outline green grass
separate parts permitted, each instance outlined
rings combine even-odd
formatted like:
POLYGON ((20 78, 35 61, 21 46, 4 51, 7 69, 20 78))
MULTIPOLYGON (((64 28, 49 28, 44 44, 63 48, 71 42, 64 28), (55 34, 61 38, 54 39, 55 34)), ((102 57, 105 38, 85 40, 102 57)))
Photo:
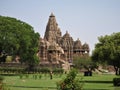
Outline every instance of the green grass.
POLYGON ((9 86, 11 90, 29 90, 27 89, 32 90, 56 90, 56 82, 62 79, 59 78, 59 76, 54 76, 52 80, 50 79, 49 75, 42 75, 42 77, 43 78, 39 79, 39 75, 37 75, 37 79, 33 78, 33 75, 29 75, 27 78, 26 75, 23 75, 22 79, 20 79, 20 76, 5 76, 5 78, 4 82, 9 86))
MULTIPOLYGON (((37 75, 37 79, 33 78, 33 75, 27 75, 29 76, 23 75, 21 79, 20 80, 20 76, 3 76, 5 77, 4 84, 5 82, 10 89, 11 90, 56 90, 56 82, 60 81, 61 80, 65 77, 65 75, 59 76, 53 75, 53 79, 51 80, 49 76, 50 75, 42 75, 41 80, 38 76, 40 75, 37 75)), ((112 81, 114 77, 118 77, 114 75, 98 75, 96 74, 91 77, 92 76, 85 77, 81 74, 80 74, 76 77, 80 79, 83 78, 82 82, 84 83, 83 89, 86 90, 120 90, 120 88, 114 87, 112 81)))
POLYGON ((119 88, 115 88, 113 85, 113 81, 112 83, 114 77, 117 77, 114 75, 94 75, 91 77, 82 77, 85 79, 83 79, 85 83, 83 88, 86 90, 116 90, 114 89, 119 90, 120 90, 119 88))

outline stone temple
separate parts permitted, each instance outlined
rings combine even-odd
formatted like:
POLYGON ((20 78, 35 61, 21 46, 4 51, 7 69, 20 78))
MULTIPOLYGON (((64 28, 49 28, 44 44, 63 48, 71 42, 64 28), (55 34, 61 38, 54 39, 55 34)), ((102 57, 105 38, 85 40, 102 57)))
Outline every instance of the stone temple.
POLYGON ((48 64, 49 63, 55 64, 66 63, 66 62, 68 63, 72 63, 73 59, 73 57, 78 56, 89 56, 89 50, 90 52, 89 45, 86 43, 82 44, 80 40, 78 38, 75 42, 73 39, 70 34, 66 31, 66 32, 63 36, 62 33, 59 27, 58 26, 58 22, 57 24, 56 19, 53 13, 51 13, 51 16, 50 14, 49 19, 47 24, 45 33, 44 38, 40 38, 40 48, 39 46, 40 63, 48 64))

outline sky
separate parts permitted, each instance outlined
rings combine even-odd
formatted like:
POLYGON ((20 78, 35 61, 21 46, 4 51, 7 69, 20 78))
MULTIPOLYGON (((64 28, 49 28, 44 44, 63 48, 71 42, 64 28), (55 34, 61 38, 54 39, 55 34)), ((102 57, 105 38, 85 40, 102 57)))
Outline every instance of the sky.
POLYGON ((89 44, 90 49, 91 53, 94 48, 95 45, 98 41, 98 37, 106 35, 109 35, 113 33, 120 32, 120 0, 0 0, 0 15, 5 16, 13 17, 25 22, 26 22, 32 26, 34 28, 35 32, 38 32, 43 38, 48 20, 51 13, 54 13, 55 16, 59 27, 60 27, 63 36, 67 31, 68 31, 75 41, 76 40, 79 38, 82 44, 87 43, 89 44))

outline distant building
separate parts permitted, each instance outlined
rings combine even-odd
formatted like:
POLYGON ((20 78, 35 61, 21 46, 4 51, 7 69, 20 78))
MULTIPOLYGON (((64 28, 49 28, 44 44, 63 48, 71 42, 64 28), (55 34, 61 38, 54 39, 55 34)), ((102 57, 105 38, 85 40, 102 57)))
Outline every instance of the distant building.
POLYGON ((66 32, 62 37, 62 33, 59 27, 58 26, 58 22, 57 24, 56 19, 53 13, 51 13, 51 16, 50 14, 49 19, 47 24, 45 33, 44 38, 40 38, 40 45, 39 49, 40 49, 39 53, 40 57, 40 62, 43 63, 57 63, 59 64, 61 62, 72 62, 74 56, 87 56, 85 55, 89 56, 89 50, 90 52, 89 45, 87 43, 83 44, 81 42, 79 39, 75 41, 73 39, 67 31, 66 32))

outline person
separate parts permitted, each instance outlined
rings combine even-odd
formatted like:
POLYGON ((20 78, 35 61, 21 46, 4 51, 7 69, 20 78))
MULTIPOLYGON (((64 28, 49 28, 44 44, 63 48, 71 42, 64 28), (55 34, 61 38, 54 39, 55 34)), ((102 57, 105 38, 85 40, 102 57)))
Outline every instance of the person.
POLYGON ((52 76, 52 74, 53 74, 51 70, 50 73, 50 79, 54 78, 52 76))

